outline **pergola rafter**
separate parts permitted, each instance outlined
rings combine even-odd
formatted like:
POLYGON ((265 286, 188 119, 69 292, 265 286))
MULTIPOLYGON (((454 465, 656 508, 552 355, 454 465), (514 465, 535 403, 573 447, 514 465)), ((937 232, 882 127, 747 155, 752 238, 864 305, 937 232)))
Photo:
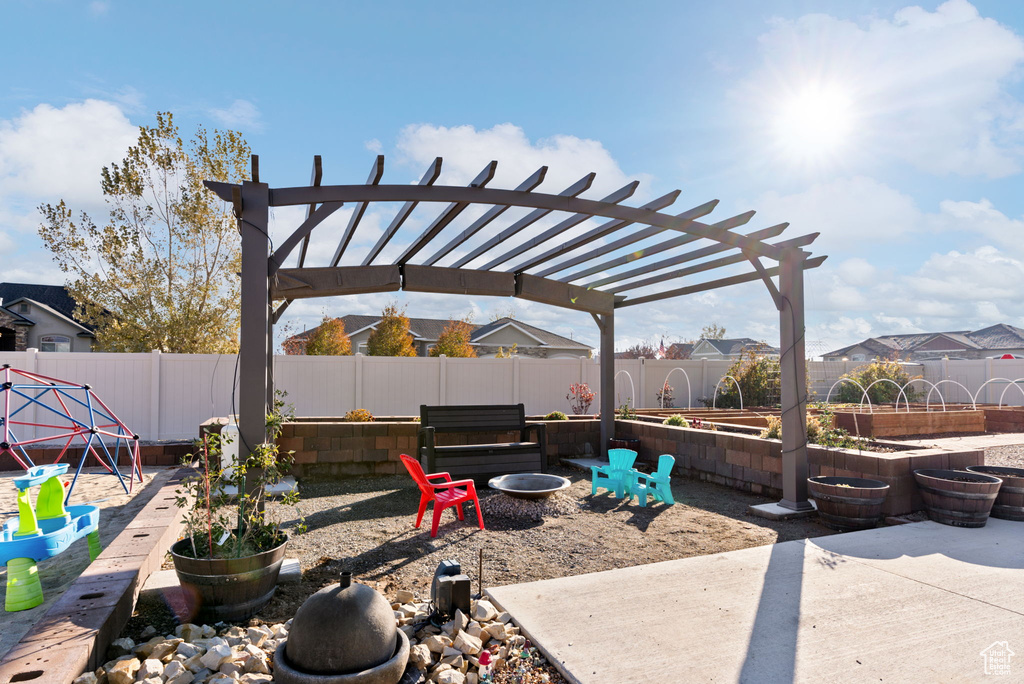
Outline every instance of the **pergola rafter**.
POLYGON ((254 181, 235 185, 213 182, 205 184, 224 200, 234 202, 242 239, 242 306, 240 424, 244 449, 265 440, 263 420, 272 395, 272 327, 290 301, 302 298, 398 291, 517 297, 592 314, 601 332, 601 376, 600 399, 602 446, 614 431, 614 316, 617 309, 762 279, 780 312, 782 334, 784 494, 782 505, 797 509, 809 507, 806 494, 805 389, 785 379, 803 377, 803 271, 820 265, 826 257, 812 257, 802 249, 813 242, 818 233, 770 244, 764 241, 783 233, 786 223, 743 234, 732 231, 753 219, 751 211, 710 224, 700 221, 717 207, 717 199, 676 214, 662 213, 679 199, 678 189, 636 208, 624 204, 639 187, 635 180, 598 201, 581 198, 597 177, 591 172, 558 194, 535 192, 548 171, 544 166, 512 190, 487 187, 497 173, 497 162, 491 162, 466 186, 438 185, 443 160, 437 157, 417 185, 383 185, 384 157, 378 156, 364 185, 323 185, 320 158, 316 157, 310 186, 272 189, 258 181, 257 161, 254 156, 254 181), (401 207, 358 265, 339 265, 356 240, 361 220, 373 202, 402 202, 401 207), (346 203, 354 208, 332 256, 311 254, 310 234, 346 203), (270 207, 306 205, 306 218, 271 254, 268 227, 270 207), (754 271, 668 288, 669 282, 743 263, 749 260, 754 271), (414 233, 403 227, 421 204, 433 217, 414 233), (376 263, 389 245, 403 249, 393 263, 376 263), (503 226, 498 223, 509 208, 525 208, 526 213, 503 226), (464 227, 456 225, 470 207, 479 207, 483 212, 464 227), (678 247, 703 240, 710 243, 688 252, 673 253, 678 247), (676 234, 652 245, 644 242, 666 231, 676 234), (447 266, 437 265, 462 247, 466 249, 447 266), (294 266, 284 266, 296 247, 300 247, 294 266), (581 233, 577 226, 593 220, 599 223, 581 233), (582 286, 574 282, 595 275, 600 276, 582 286), (323 265, 306 265, 321 255, 323 265), (485 237, 474 247, 469 245, 479 234, 485 237), (549 276, 577 269, 556 280, 549 276), (273 300, 286 300, 275 311, 273 300), (686 262, 699 262, 683 268, 674 268, 686 262), (763 266, 761 258, 777 263, 763 266))

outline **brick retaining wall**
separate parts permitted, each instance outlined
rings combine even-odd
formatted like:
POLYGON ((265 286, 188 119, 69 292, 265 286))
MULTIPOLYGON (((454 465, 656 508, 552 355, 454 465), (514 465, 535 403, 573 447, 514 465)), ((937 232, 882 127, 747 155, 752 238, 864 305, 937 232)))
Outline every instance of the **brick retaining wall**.
MULTIPOLYGON (((166 442, 168 443, 140 445, 140 456, 143 466, 172 466, 180 464, 182 456, 196 451, 190 442, 166 442)), ((58 447, 43 447, 39 448, 26 448, 29 457, 35 465, 52 464, 60 456, 62 449, 58 447)), ((76 468, 81 456, 82 446, 74 446, 69 448, 62 461, 72 465, 72 469, 76 468)), ((2 454, 0 458, 0 471, 22 470, 21 466, 8 454, 2 454)), ((123 447, 118 461, 119 465, 128 466, 130 462, 126 451, 123 447)), ((90 456, 85 466, 98 466, 96 459, 90 456)), ((102 455, 102 450, 96 450, 102 455)))
MULTIPOLYGON (((294 451, 293 474, 299 477, 381 475, 404 473, 399 454, 416 455, 418 422, 404 421, 377 421, 366 423, 332 422, 328 419, 298 420, 285 424, 278 442, 282 450, 294 451)), ((543 422, 547 427, 548 463, 554 465, 562 458, 594 453, 599 437, 599 421, 593 420, 543 421, 532 417, 528 422, 543 422)), ((519 440, 519 433, 478 433, 438 434, 438 444, 499 443, 519 440)))
MULTIPOLYGON (((641 439, 639 459, 653 467, 661 453, 668 453, 676 456, 676 472, 742 490, 777 498, 782 497, 782 474, 781 441, 740 434, 668 426, 635 421, 617 420, 616 435, 641 439)), ((891 453, 863 452, 846 449, 827 449, 813 445, 808 447, 809 475, 860 477, 879 480, 891 485, 884 508, 886 515, 900 515, 924 508, 913 475, 913 469, 932 468, 961 468, 984 463, 984 452, 980 450, 960 450, 924 449, 891 453)))

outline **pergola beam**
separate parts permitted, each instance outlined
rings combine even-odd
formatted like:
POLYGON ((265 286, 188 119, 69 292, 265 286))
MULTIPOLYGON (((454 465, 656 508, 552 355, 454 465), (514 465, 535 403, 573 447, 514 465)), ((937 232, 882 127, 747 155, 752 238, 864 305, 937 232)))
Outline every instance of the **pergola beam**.
POLYGON ((377 265, 373 266, 308 267, 278 270, 271 280, 271 298, 276 299, 281 298, 298 299, 359 294, 400 290, 402 284, 399 265, 377 265))
MULTIPOLYGON (((314 155, 313 168, 311 174, 310 185, 314 187, 321 185, 323 173, 322 166, 322 159, 321 155, 314 155)), ((299 268, 304 265, 309 243, 309 234, 307 234, 302 242, 297 264, 299 268)), ((308 220, 318 206, 314 202, 307 207, 306 219, 308 220)))
POLYGON ((342 202, 326 202, 316 209, 300 226, 270 257, 269 271, 271 275, 279 269, 297 244, 309 236, 312 230, 342 206, 342 202))
MULTIPOLYGON (((561 255, 599 239, 611 233, 634 224, 635 221, 614 220, 605 223, 584 234, 571 239, 552 248, 547 251, 524 262, 511 270, 517 272, 526 271, 561 255)), ((675 190, 640 207, 640 209, 655 211, 668 207, 676 201, 681 191, 675 190)), ((676 217, 698 218, 711 212, 718 203, 713 201, 678 215, 676 217)), ((544 276, 562 270, 556 266, 534 275, 544 276)))
MULTIPOLYGON (((481 267, 485 270, 489 270, 510 260, 529 250, 541 245, 551 239, 562 234, 566 230, 592 218, 589 214, 576 214, 567 218, 533 238, 528 239, 504 254, 494 259, 481 267)), ((618 204, 633 195, 639 185, 639 181, 634 181, 605 197, 600 201, 614 204, 618 204)))
MULTIPOLYGON (((330 262, 330 266, 337 266, 353 236, 368 206, 369 202, 357 202, 342 237, 330 262)), ((378 155, 367 179, 366 185, 378 185, 383 175, 385 159, 383 155, 378 155)))
POLYGON ((589 290, 566 283, 541 278, 526 274, 517 274, 516 279, 516 296, 528 300, 595 314, 610 315, 614 313, 615 297, 611 294, 595 290, 589 290))
MULTIPOLYGON (((449 205, 407 249, 396 262, 402 266, 418 253, 460 214, 470 204, 466 202, 456 202, 449 205)), ((497 165, 497 161, 491 161, 471 183, 469 187, 484 188, 488 182, 493 179, 497 165)))
MULTIPOLYGON (((424 265, 432 265, 448 254, 458 246, 465 243, 481 229, 510 208, 510 205, 498 205, 490 208, 479 218, 424 262, 424 265)), ((518 192, 531 192, 542 183, 548 170, 548 166, 543 166, 514 189, 518 192)))
MULTIPOLYGON (((729 277, 659 293, 629 299, 616 303, 615 308, 622 308, 681 296, 720 288, 747 282, 756 281, 762 277, 762 273, 755 271, 748 273, 729 277)), ((807 270, 818 267, 826 260, 828 256, 822 256, 804 260, 803 269, 807 270)), ((775 276, 780 274, 780 267, 773 267, 763 270, 767 276, 775 276)))
MULTIPOLYGON (((454 267, 461 267, 513 236, 555 210, 554 208, 537 208, 502 231, 455 262, 454 267)), ((596 175, 595 173, 590 173, 557 195, 558 198, 573 198, 590 188, 596 175)))
MULTIPOLYGON (((703 238, 690 235, 681 235, 637 250, 589 267, 558 279, 566 282, 570 282, 628 264, 633 263, 690 243, 695 242, 703 238)), ((680 255, 673 263, 660 262, 663 266, 643 266, 628 272, 634 275, 644 274, 655 268, 667 267, 679 263, 728 250, 732 246, 722 243, 712 245, 680 255)), ((742 225, 753 217, 753 212, 748 212, 715 224, 712 227, 725 229, 742 225)), ((788 223, 751 232, 747 237, 758 239, 770 238, 782 232, 788 223)), ((628 276, 616 274, 607 282, 615 282, 628 276)))
POLYGON ((472 269, 459 269, 439 267, 411 265, 407 264, 402 269, 403 280, 402 289, 406 291, 458 294, 468 294, 482 296, 516 296, 515 276, 510 273, 480 271, 472 269))
MULTIPOLYGON (((673 271, 655 274, 648 278, 626 283, 606 290, 616 294, 626 291, 664 282, 670 280, 735 264, 748 260, 748 256, 742 252, 673 271)), ((796 247, 808 245, 817 237, 819 233, 814 233, 775 244, 781 247, 796 247)), ((753 261, 755 266, 759 273, 764 270, 756 256, 753 261)), ((597 282, 589 283, 584 287, 598 287, 608 283, 597 282)), ((618 278, 614 276, 605 280, 615 282, 618 278)), ((671 265, 677 260, 665 260, 671 265)), ((696 250, 690 253, 694 255, 702 250, 696 250)), ((711 246, 720 251, 719 246, 711 246)), ((632 275, 626 277, 634 277, 636 273, 632 275)))
MULTIPOLYGON (((407 200, 361 264, 366 267, 372 263, 408 218, 418 204, 420 200, 407 200)), ((438 156, 418 183, 420 188, 429 188, 434 184, 441 172, 442 158, 438 156)))

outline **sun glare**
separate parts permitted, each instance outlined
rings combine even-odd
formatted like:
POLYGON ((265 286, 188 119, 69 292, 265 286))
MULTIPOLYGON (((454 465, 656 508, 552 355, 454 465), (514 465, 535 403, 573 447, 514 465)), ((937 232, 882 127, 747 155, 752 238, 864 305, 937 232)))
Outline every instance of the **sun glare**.
POLYGON ((851 100, 843 90, 834 86, 812 86, 795 93, 779 105, 775 122, 776 141, 785 156, 798 161, 810 162, 821 161, 838 153, 849 140, 853 123, 851 100))

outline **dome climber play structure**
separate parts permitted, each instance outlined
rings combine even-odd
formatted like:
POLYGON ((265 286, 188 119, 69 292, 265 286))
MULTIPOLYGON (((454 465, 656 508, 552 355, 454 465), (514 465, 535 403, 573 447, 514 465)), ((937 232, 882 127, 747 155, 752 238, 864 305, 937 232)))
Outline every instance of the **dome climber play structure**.
POLYGON ((69 500, 81 471, 89 456, 94 457, 97 463, 117 478, 125 493, 131 493, 135 478, 142 482, 138 435, 132 432, 95 393, 90 385, 61 380, 3 365, 0 370, 0 456, 10 455, 20 467, 26 470, 35 465, 25 447, 44 443, 61 445, 61 451, 55 461, 70 460, 75 452, 80 453, 75 474, 65 496, 65 504, 69 500), (126 479, 118 466, 123 450, 128 459, 130 467, 126 479))
POLYGON ((0 524, 0 563, 7 565, 6 611, 19 611, 36 607, 44 601, 37 563, 60 554, 82 537, 87 537, 90 559, 94 561, 101 551, 98 531, 99 509, 92 505, 68 505, 76 482, 90 456, 111 475, 115 476, 121 489, 130 495, 136 480, 142 482, 139 439, 93 391, 90 385, 65 381, 5 365, 0 368, 0 456, 9 455, 26 474, 12 479, 17 492, 18 515, 0 524), (53 464, 35 465, 26 447, 59 444, 60 452, 53 464), (63 479, 70 469, 70 462, 75 454, 79 456, 73 479, 69 482, 63 479), (124 474, 118 464, 123 452, 127 459, 128 472, 124 474), (31 490, 37 487, 39 491, 33 506, 31 490))

